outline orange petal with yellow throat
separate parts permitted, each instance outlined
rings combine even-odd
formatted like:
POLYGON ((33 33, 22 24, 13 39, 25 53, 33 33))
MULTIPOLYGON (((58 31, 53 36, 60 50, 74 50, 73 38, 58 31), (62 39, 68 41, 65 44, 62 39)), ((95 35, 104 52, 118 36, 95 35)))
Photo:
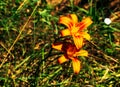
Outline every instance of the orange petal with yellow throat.
POLYGON ((75 45, 77 48, 78 49, 80 49, 83 45, 83 37, 81 36, 73 36, 73 38, 75 45))
POLYGON ((70 30, 69 29, 65 29, 60 31, 62 36, 66 36, 71 35, 70 30))
POLYGON ((76 14, 70 14, 70 16, 73 22, 76 23, 78 22, 78 18, 76 14))
POLYGON ((69 60, 63 55, 62 56, 58 58, 58 62, 61 64, 69 60))
POLYGON ((88 52, 85 50, 81 50, 77 52, 73 55, 78 56, 88 56, 88 52))
POLYGON ((81 61, 76 58, 73 58, 72 60, 73 70, 75 74, 78 74, 81 68, 81 61))
POLYGON ((59 43, 56 43, 52 44, 52 48, 56 49, 61 51, 62 49, 63 43, 57 42, 59 43))
POLYGON ((59 23, 63 24, 68 27, 68 28, 72 26, 72 21, 69 17, 61 16, 59 20, 59 23))
POLYGON ((86 17, 88 18, 84 18, 80 23, 79 22, 77 26, 79 26, 79 29, 80 31, 86 28, 93 23, 93 22, 90 17, 86 17))

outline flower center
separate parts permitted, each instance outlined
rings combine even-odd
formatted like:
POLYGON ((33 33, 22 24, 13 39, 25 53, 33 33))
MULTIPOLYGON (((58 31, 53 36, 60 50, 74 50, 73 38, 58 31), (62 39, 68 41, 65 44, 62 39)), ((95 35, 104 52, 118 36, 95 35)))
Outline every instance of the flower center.
POLYGON ((78 32, 79 28, 80 27, 72 26, 71 29, 71 34, 74 34, 78 32))
POLYGON ((69 48, 67 50, 67 54, 68 56, 73 57, 73 55, 76 53, 74 52, 78 52, 77 51, 76 47, 73 47, 69 46, 69 48))

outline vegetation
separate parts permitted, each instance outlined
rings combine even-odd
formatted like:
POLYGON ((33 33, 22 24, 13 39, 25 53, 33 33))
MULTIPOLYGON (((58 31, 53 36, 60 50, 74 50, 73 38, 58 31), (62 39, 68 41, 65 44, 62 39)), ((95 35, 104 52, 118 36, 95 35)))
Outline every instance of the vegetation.
POLYGON ((47 86, 56 87, 112 87, 120 87, 120 9, 119 0, 52 0, 11 0, 1 0, 0 3, 0 86, 3 87, 49 87, 47 86), (92 39, 89 41, 86 40, 86 44, 83 48, 88 51, 89 54, 88 57, 78 57, 81 61, 82 65, 81 71, 77 74, 73 73, 72 65, 71 61, 61 64, 59 64, 57 60, 62 54, 60 51, 53 49, 51 45, 56 41, 63 40, 60 35, 60 31, 66 27, 63 25, 59 24, 59 17, 62 15, 67 15, 70 14, 76 14, 80 22, 84 17, 91 17, 93 22, 88 28, 88 32, 92 39), (104 19, 108 17, 112 20, 111 24, 108 25, 104 23, 104 19))

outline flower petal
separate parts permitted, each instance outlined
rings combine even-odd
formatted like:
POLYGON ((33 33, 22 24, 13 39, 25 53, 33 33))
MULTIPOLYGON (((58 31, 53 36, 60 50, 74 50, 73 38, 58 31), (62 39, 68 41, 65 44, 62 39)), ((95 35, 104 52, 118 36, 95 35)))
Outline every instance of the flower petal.
POLYGON ((60 31, 62 36, 66 36, 71 35, 70 30, 69 29, 65 29, 60 31))
POLYGON ((63 43, 60 42, 52 44, 52 48, 62 51, 62 49, 63 43))
POLYGON ((89 34, 87 32, 83 32, 83 36, 86 40, 90 40, 91 39, 89 34))
POLYGON ((83 46, 83 37, 79 36, 74 36, 73 34, 73 38, 76 48, 79 49, 83 46))
POLYGON ((69 28, 72 26, 72 21, 69 17, 61 16, 59 20, 59 23, 63 24, 69 28))
POLYGON ((81 66, 81 61, 76 58, 74 58, 72 59, 73 69, 74 73, 77 74, 79 73, 81 66))
POLYGON ((80 31, 86 28, 93 23, 90 17, 86 17, 88 18, 84 18, 80 23, 79 22, 77 26, 79 26, 79 29, 80 31))
POLYGON ((78 22, 78 18, 76 14, 71 14, 70 16, 73 22, 76 23, 78 22))
POLYGON ((80 50, 80 51, 75 53, 75 56, 88 56, 88 52, 85 50, 80 50))
POLYGON ((69 60, 63 55, 62 56, 58 58, 58 62, 61 64, 69 60))

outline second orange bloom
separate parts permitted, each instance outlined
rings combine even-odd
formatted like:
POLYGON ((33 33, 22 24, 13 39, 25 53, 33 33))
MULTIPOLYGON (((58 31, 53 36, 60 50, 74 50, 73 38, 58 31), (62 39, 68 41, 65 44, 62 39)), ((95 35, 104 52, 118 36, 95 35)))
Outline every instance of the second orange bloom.
POLYGON ((52 48, 53 48, 61 51, 65 54, 63 55, 62 56, 58 58, 58 62, 61 64, 69 60, 72 60, 73 69, 74 73, 78 74, 80 70, 81 66, 81 62, 78 58, 78 56, 88 56, 88 52, 85 50, 78 50, 75 45, 69 42, 60 42, 52 44, 52 48))

